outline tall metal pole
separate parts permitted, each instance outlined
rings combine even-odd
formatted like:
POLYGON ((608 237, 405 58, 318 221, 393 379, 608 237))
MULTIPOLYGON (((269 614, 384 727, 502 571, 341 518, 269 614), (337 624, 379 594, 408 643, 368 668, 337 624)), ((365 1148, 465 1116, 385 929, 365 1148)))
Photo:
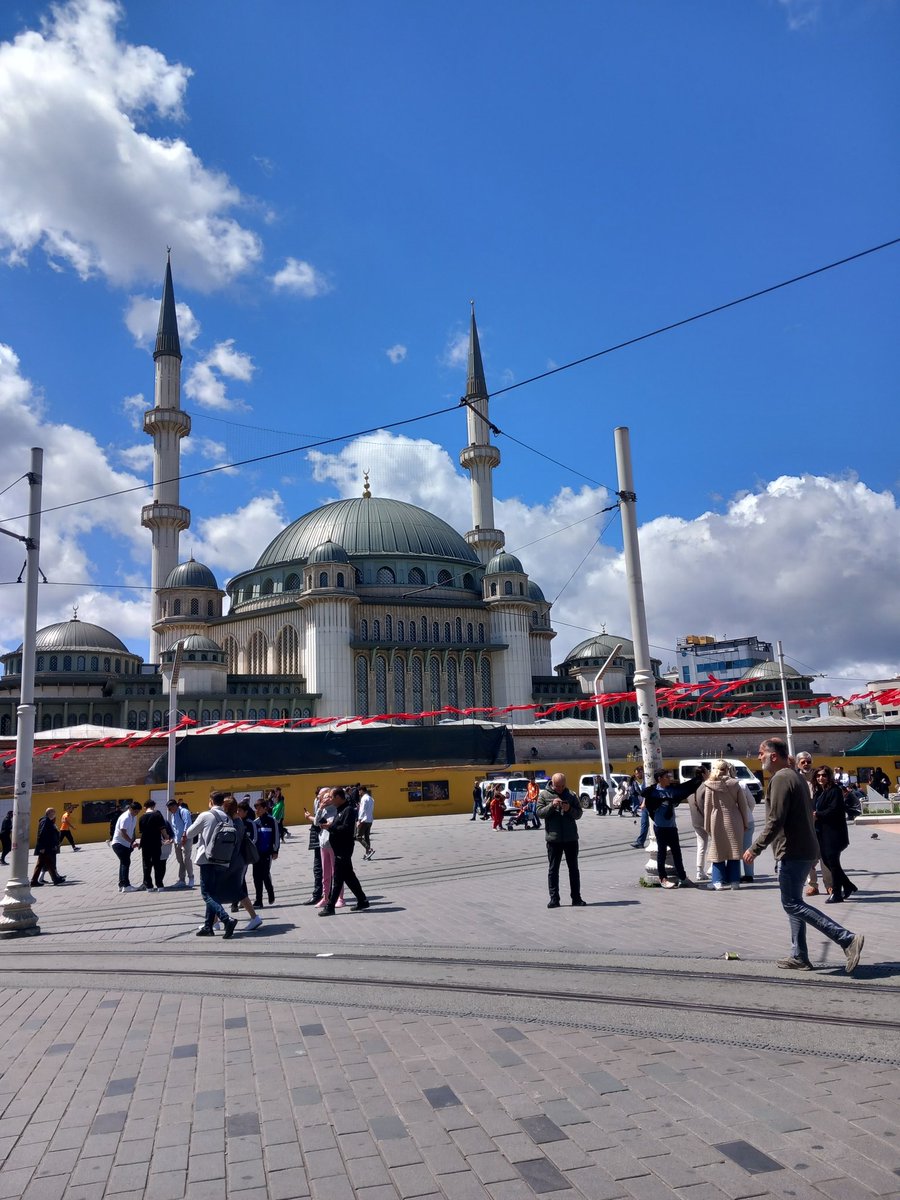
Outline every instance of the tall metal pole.
POLYGON ((776 644, 779 667, 783 704, 786 739, 790 757, 794 756, 794 749, 792 729, 785 672, 782 642, 778 640, 776 644))
POLYGON ((634 679, 639 718, 640 738, 645 784, 653 783, 653 772, 662 766, 662 755, 655 682, 650 656, 637 529, 636 506, 631 459, 629 431, 627 427, 618 427, 615 431, 615 440, 620 508, 623 531, 623 543, 632 631, 635 654, 635 674, 634 679))
POLYGON ((167 801, 175 800, 176 756, 176 735, 175 728, 178 723, 178 682, 183 650, 183 640, 176 643, 169 689, 169 701, 167 747, 167 801))
POLYGON ((20 703, 17 709, 17 732, 13 816, 12 867, 0 908, 0 937, 39 935, 38 919, 32 908, 34 898, 30 891, 28 869, 33 781, 33 761, 35 726, 34 686, 38 599, 43 449, 32 448, 29 475, 29 514, 26 540, 25 609, 22 655, 20 703))
MULTIPOLYGON (((609 767, 609 760, 608 747, 605 724, 605 713, 598 699, 596 706, 596 716, 600 757, 601 774, 607 781, 611 789, 612 783, 609 767)), ((593 683, 594 696, 599 696, 599 687, 603 676, 621 649, 622 644, 618 643, 595 675, 593 683)))

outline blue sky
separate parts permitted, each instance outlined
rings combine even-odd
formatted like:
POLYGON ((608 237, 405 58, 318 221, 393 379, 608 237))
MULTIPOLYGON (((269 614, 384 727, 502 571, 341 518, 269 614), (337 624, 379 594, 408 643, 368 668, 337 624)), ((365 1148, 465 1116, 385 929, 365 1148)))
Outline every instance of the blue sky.
MULTIPOLYGON (((74 499, 149 479, 148 441, 139 431, 139 412, 152 403, 151 340, 168 243, 183 320, 185 403, 195 422, 182 464, 187 471, 378 426, 455 403, 465 385, 458 342, 475 298, 489 387, 496 389, 899 235, 897 142, 899 11, 896 2, 747 0, 743 3, 383 3, 136 3, 83 0, 57 8, 25 2, 0 9, 0 404, 8 453, 1 489, 25 469, 33 441, 47 446, 48 503, 74 499)), ((899 585, 895 398, 899 246, 767 297, 496 398, 490 415, 504 433, 494 491, 508 543, 556 604, 555 662, 591 628, 629 633, 617 522, 596 514, 615 481, 613 427, 631 426, 651 639, 666 664, 679 633, 780 636, 793 660, 846 682, 896 670, 900 640, 889 592, 899 585)), ((374 491, 423 504, 464 530, 469 527, 468 488, 457 464, 465 417, 455 412, 408 428, 185 483, 181 497, 195 516, 184 543, 224 578, 249 566, 281 525, 329 499, 358 493, 367 467, 374 491)), ((63 618, 72 603, 146 653, 146 593, 91 586, 149 582, 149 535, 135 521, 144 495, 47 516, 44 569, 52 580, 79 584, 42 591, 41 623, 63 618)), ((6 649, 20 639, 21 599, 17 588, 0 587, 0 641, 6 649)), ((0 521, 26 511, 22 484, 0 499, 0 521)), ((0 546, 0 578, 15 578, 17 549, 0 546)))

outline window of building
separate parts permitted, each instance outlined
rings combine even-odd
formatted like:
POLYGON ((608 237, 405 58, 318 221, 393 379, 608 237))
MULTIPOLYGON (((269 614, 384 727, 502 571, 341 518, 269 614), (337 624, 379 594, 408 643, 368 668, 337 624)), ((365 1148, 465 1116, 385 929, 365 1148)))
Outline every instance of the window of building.
POLYGON ((319 573, 318 582, 319 587, 324 588, 328 586, 328 577, 327 572, 323 571, 319 573))
POLYGON ((343 572, 338 572, 336 576, 336 588, 345 588, 345 576, 343 572))
POLYGON ((473 643, 474 639, 474 630, 472 622, 468 622, 466 629, 466 639, 469 644, 473 643))
POLYGON ((459 703, 458 684, 458 675, 457 664, 454 659, 449 659, 447 666, 447 702, 450 707, 458 707, 459 703))
POLYGON ((287 578, 284 585, 284 590, 288 592, 295 592, 301 590, 301 580, 298 574, 294 573, 290 573, 287 578))
POLYGON ((461 643, 463 639, 462 630, 462 623, 461 618, 456 618, 455 623, 455 639, 457 643, 461 643))
POLYGON ((376 713, 381 714, 387 712, 387 666, 385 657, 380 655, 376 658, 375 665, 375 697, 376 713))
POLYGON ((190 615, 195 616, 199 616, 199 598, 193 596, 190 601, 190 615))
POLYGON ((369 635, 368 630, 368 622, 365 618, 360 621, 360 639, 364 641, 368 640, 369 635))
POLYGON ((490 586, 490 592, 491 596, 497 596, 498 592, 497 582, 492 582, 490 586))
POLYGON ((267 577, 262 583, 260 589, 260 595, 267 596, 274 594, 274 582, 272 578, 267 577))
POLYGON ((172 611, 175 616, 181 615, 181 600, 176 598, 173 602, 172 611))
POLYGON ((437 657, 432 656, 429 665, 430 697, 430 703, 433 711, 437 711, 442 707, 441 702, 441 692, 440 663, 437 657))
POLYGON ((408 583, 415 585, 423 585, 426 583, 426 579, 424 571, 417 567, 413 567, 408 574, 408 583))
POLYGON ((295 675, 300 673, 299 656, 299 639, 296 631, 292 625, 286 625, 280 632, 278 637, 276 655, 276 670, 279 675, 295 675))
POLYGON ((478 623, 478 639, 479 643, 484 643, 485 639, 485 627, 483 623, 478 623))
POLYGON ((211 599, 207 601, 207 608, 206 610, 208 618, 214 616, 214 603, 211 599))
POLYGON ((405 640, 406 629, 404 620, 397 620, 397 640, 401 642, 405 640))
MULTIPOLYGON (((36 662, 36 671, 44 671, 44 663, 45 661, 43 656, 38 656, 36 662)), ((18 673, 14 671, 13 673, 18 673)))
POLYGON ((99 670, 99 656, 92 656, 90 660, 90 667, 91 671, 95 672, 99 670))
MULTIPOLYGON (((422 660, 419 656, 415 656, 412 662, 412 711, 417 714, 421 713, 424 707, 423 698, 423 667, 422 660)), ((421 718, 419 718, 417 723, 421 723, 421 718)))
POLYGON ((449 622, 444 623, 444 634, 443 639, 445 643, 451 643, 451 627, 449 622))
POLYGON ((358 655, 355 661, 356 705, 356 713, 360 716, 369 716, 368 668, 367 662, 364 656, 358 655))
POLYGON ((469 708, 475 706, 475 680, 474 661, 470 656, 466 656, 463 663, 464 691, 465 707, 469 708))
POLYGON ((403 659, 399 657, 395 659, 393 671, 394 679, 394 698, 393 711, 396 713, 402 713, 406 711, 406 692, 405 665, 403 659))
POLYGON ((409 622, 408 632, 409 636, 408 640, 412 643, 416 642, 417 632, 417 623, 414 617, 409 622))
POLYGON ((489 658, 485 655, 481 660, 480 669, 481 695, 481 702, 483 706, 490 707, 493 705, 492 694, 492 684, 491 663, 489 658))
POLYGON ((383 585, 391 584, 395 583, 395 575, 393 570, 389 567, 380 567, 377 572, 376 581, 378 584, 383 585))
POLYGON ((107 655, 103 660, 103 669, 105 672, 109 672, 111 668, 111 660, 107 655))
POLYGON ((264 674, 267 669, 267 656, 268 644, 264 633, 259 630, 252 634, 249 640, 247 650, 247 669, 249 674, 264 674))
POLYGON ((380 620, 376 619, 372 623, 372 633, 373 639, 378 643, 381 639, 381 624, 380 620))
POLYGON ((453 586, 453 579, 451 573, 447 570, 441 570, 438 574, 437 582, 441 586, 453 586))
POLYGON ((473 590, 475 586, 474 581, 474 576, 470 573, 465 573, 462 582, 462 586, 467 589, 473 590))
POLYGON ((513 586, 511 581, 507 580, 504 584, 504 595, 513 595, 513 586))
POLYGON ((389 613, 384 619, 385 641, 393 641, 393 621, 392 617, 389 613))
POLYGON ((435 643, 439 642, 439 626, 438 622, 432 622, 432 642, 435 643))

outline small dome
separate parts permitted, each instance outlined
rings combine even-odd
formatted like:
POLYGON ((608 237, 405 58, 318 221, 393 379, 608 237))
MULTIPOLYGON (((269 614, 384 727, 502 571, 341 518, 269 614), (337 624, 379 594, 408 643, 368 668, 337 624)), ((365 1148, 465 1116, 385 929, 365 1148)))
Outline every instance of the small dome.
POLYGON ((541 588, 534 581, 529 581, 527 588, 529 598, 536 601, 546 602, 546 598, 541 588))
POLYGON ((307 561, 307 565, 314 565, 334 562, 349 563, 349 557, 345 549, 340 545, 332 540, 328 540, 316 546, 310 551, 307 561))
MULTIPOLYGON (((41 652, 61 650, 111 650, 117 653, 131 654, 124 643, 108 630, 90 623, 81 621, 76 617, 68 621, 45 627, 36 633, 36 651, 41 652)), ((17 649, 22 652, 21 644, 17 649)))
POLYGON ((222 649, 214 640, 202 635, 191 635, 182 640, 183 651, 196 651, 200 650, 221 653, 222 649))
POLYGON ((515 555, 502 551, 493 556, 486 567, 486 574, 515 573, 525 574, 524 569, 519 559, 515 555))
POLYGON ((572 649, 566 657, 566 663, 575 662, 582 659, 607 658, 613 651, 617 644, 621 646, 620 656, 634 659, 634 645, 630 639, 607 634, 598 634, 581 642, 572 649))
MULTIPOLYGON (((766 661, 757 664, 747 670, 741 678, 745 680, 769 680, 780 679, 780 671, 778 663, 771 661, 766 661)), ((789 665, 785 665, 784 671, 785 677, 798 677, 801 673, 789 665)))
POLYGON ((215 577, 210 568, 192 558, 186 562, 179 564, 169 574, 164 584, 164 588, 205 588, 219 590, 219 586, 215 577))

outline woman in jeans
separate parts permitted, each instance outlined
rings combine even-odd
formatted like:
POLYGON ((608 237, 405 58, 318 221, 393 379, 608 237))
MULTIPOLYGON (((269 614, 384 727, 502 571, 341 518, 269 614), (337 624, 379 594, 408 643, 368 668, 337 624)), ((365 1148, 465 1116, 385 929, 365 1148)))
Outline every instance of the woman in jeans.
POLYGON ((849 844, 845 807, 842 789, 835 782, 832 768, 824 766, 816 769, 815 778, 816 789, 813 797, 815 826, 823 865, 830 870, 832 878, 832 894, 824 901, 829 904, 841 902, 858 890, 843 870, 840 860, 841 853, 849 844))

